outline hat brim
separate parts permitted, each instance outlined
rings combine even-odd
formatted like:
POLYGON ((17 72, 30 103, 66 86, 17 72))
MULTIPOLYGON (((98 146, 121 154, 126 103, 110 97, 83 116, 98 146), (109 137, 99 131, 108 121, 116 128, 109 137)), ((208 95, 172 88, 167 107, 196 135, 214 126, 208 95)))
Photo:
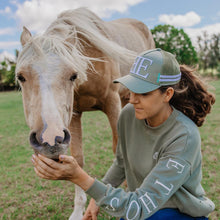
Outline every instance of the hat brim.
POLYGON ((125 76, 114 80, 113 82, 116 83, 120 83, 130 90, 131 91, 135 93, 141 94, 150 92, 155 90, 159 88, 161 86, 153 84, 149 82, 143 80, 133 76, 129 74, 125 76))

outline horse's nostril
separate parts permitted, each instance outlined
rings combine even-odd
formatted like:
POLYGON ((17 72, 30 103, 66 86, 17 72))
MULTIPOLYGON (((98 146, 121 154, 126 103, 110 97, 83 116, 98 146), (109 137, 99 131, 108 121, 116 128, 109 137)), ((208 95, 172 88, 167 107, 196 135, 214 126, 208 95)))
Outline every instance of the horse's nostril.
POLYGON ((59 136, 56 136, 55 141, 56 144, 62 144, 64 140, 64 138, 59 136))
POLYGON ((58 144, 69 144, 70 140, 70 135, 68 130, 64 129, 63 131, 64 133, 64 137, 56 136, 55 139, 55 143, 58 144))
POLYGON ((70 139, 71 137, 69 131, 66 129, 64 129, 63 133, 64 131, 64 138, 62 143, 65 144, 69 144, 70 143, 70 139))
POLYGON ((35 147, 38 147, 40 144, 38 140, 37 139, 35 131, 34 133, 33 131, 30 135, 29 140, 31 145, 35 147))

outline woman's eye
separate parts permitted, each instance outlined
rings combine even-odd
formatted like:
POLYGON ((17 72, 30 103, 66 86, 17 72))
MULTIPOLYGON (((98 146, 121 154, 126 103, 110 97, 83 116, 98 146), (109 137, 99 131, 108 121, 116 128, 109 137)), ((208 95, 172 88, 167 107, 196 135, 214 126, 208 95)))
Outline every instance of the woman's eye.
POLYGON ((17 77, 18 80, 23 83, 23 82, 27 81, 26 80, 20 73, 17 77))
POLYGON ((75 73, 70 77, 70 81, 74 82, 73 81, 77 78, 77 73, 75 73))

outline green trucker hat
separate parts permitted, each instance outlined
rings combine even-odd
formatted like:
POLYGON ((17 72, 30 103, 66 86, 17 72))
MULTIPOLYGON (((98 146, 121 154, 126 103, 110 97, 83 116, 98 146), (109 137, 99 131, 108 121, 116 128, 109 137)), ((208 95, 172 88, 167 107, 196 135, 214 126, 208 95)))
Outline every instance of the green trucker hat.
POLYGON ((181 77, 180 67, 174 55, 159 48, 151 50, 149 50, 142 53, 136 58, 132 66, 129 74, 123 77, 117 79, 112 82, 116 83, 120 83, 126 87, 131 91, 135 93, 145 93, 150 92, 157 89, 162 86, 171 85, 177 84, 180 81, 181 77))

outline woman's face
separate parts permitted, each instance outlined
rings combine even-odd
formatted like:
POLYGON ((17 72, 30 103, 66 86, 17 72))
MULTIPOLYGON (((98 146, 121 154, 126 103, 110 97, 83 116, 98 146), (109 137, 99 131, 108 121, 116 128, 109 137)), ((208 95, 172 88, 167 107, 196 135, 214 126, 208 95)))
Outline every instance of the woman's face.
POLYGON ((165 93, 160 93, 162 92, 158 89, 144 94, 140 94, 134 93, 130 91, 130 100, 129 102, 134 105, 135 111, 135 115, 137 119, 146 119, 149 125, 155 127, 153 126, 157 126, 165 121, 169 116, 172 111, 172 109, 169 104, 169 100, 170 100, 173 94, 173 90, 172 88, 168 89, 165 93))

